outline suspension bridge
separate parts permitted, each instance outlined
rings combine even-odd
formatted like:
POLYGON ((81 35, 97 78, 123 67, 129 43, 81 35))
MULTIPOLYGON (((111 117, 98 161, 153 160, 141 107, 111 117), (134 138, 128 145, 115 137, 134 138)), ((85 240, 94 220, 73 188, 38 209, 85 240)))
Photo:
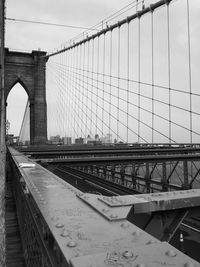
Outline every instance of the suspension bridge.
POLYGON ((197 32, 198 26, 195 19, 199 14, 199 5, 190 0, 135 1, 57 49, 47 52, 36 49, 30 53, 23 51, 12 51, 4 45, 4 21, 14 19, 4 17, 5 2, 0 0, 1 54, 1 124, 0 211, 0 241, 0 266, 46 266, 95 267, 122 266, 126 267, 167 266, 200 267, 199 249, 200 245, 200 164, 199 83, 198 36, 197 32), (13 87, 19 83, 25 89, 28 99, 23 118, 18 142, 13 145, 11 139, 7 140, 5 128, 7 98, 13 87))

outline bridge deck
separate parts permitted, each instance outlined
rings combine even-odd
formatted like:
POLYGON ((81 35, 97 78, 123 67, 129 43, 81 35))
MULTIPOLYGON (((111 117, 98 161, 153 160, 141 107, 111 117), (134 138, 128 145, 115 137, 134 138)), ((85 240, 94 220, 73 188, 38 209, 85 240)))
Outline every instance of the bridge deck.
POLYGON ((84 266, 91 266, 94 262, 98 262, 99 266, 113 266, 113 260, 124 266, 129 266, 130 262, 134 261, 135 266, 140 266, 148 261, 150 266, 163 266, 163 262, 167 262, 171 266, 200 266, 198 263, 174 248, 166 242, 161 242, 135 225, 127 221, 126 217, 133 206, 111 207, 99 199, 95 195, 85 194, 71 186, 15 150, 11 149, 12 156, 23 178, 23 181, 19 180, 24 184, 24 192, 31 197, 40 212, 45 223, 42 223, 43 227, 47 226, 51 233, 57 247, 56 251, 60 250, 62 256, 58 257, 62 259, 59 266, 71 266, 75 267, 84 266), (94 198, 95 205, 89 203, 90 197, 94 198), (121 218, 116 216, 117 212, 125 214, 121 218))

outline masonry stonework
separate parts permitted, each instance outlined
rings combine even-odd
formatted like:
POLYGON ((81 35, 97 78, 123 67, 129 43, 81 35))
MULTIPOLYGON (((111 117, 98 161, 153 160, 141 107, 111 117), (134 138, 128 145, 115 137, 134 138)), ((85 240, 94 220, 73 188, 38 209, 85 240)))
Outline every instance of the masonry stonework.
POLYGON ((30 105, 30 138, 31 144, 45 144, 47 140, 47 118, 46 95, 46 82, 45 78, 46 64, 47 59, 46 52, 40 51, 32 51, 32 53, 17 52, 9 51, 6 47, 5 52, 5 99, 7 99, 9 93, 16 83, 20 83, 23 87, 27 93, 29 99, 30 105))

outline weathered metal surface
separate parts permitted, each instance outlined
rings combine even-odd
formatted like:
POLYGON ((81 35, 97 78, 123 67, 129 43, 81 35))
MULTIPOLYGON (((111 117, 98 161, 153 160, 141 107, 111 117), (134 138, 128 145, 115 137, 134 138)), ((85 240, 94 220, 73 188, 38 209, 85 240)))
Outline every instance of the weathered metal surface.
MULTIPOLYGON (((22 176, 22 182, 25 183, 25 193, 32 196, 44 220, 48 226, 52 235, 65 258, 68 263, 72 262, 73 266, 92 266, 93 262, 99 266, 113 266, 112 262, 105 262, 102 257, 97 255, 112 255, 113 251, 122 251, 125 258, 129 259, 129 251, 133 251, 137 247, 138 254, 148 262, 148 257, 155 258, 153 254, 155 252, 149 244, 158 243, 158 247, 163 249, 156 251, 158 264, 153 266, 163 266, 163 252, 167 253, 171 248, 166 244, 160 242, 156 239, 129 222, 125 219, 115 220, 107 220, 103 214, 94 210, 99 210, 103 207, 109 207, 106 203, 94 196, 87 194, 85 199, 81 192, 37 164, 25 168, 18 166, 23 162, 27 167, 27 163, 32 163, 32 161, 14 150, 10 149, 14 160, 18 167, 22 176), (87 260, 91 261, 90 264, 87 260)), ((198 263, 176 251, 177 257, 173 256, 173 263, 178 264, 179 258, 183 257, 184 261, 179 261, 184 264, 190 261, 198 267, 198 263)), ((133 202, 129 206, 117 207, 110 207, 114 209, 126 210, 125 214, 132 208, 133 202)), ((121 257, 118 257, 115 266, 132 266, 130 265, 120 265, 121 257)), ((149 200, 137 199, 138 202, 144 202, 149 200)), ((139 261, 135 266, 142 266, 139 261)), ((115 214, 113 214, 111 219, 115 219, 115 214)), ((184 265, 173 265, 176 266, 184 266, 184 265)))
POLYGON ((160 240, 161 241, 165 241, 170 242, 170 241, 173 237, 174 236, 176 231, 188 213, 188 210, 184 209, 180 209, 178 210, 173 210, 162 212, 157 212, 152 214, 152 215, 146 224, 145 228, 141 228, 144 230, 160 240))
POLYGON ((105 203, 109 206, 113 207, 126 206, 130 205, 130 206, 134 205, 134 212, 136 213, 149 212, 165 210, 169 210, 183 208, 191 207, 200 206, 200 189, 193 189, 189 190, 185 190, 169 192, 154 193, 150 194, 128 195, 124 196, 110 197, 98 196, 98 199, 105 203))
POLYGON ((200 188, 195 190, 189 190, 169 192, 155 193, 151 194, 119 196, 107 197, 109 196, 99 196, 91 194, 80 194, 79 197, 85 202, 92 207, 109 220, 113 221, 127 218, 129 211, 133 214, 154 212, 172 210, 196 207, 200 206, 200 188))
POLYGON ((169 192, 165 192, 149 194, 140 195, 136 196, 141 200, 143 199, 145 203, 136 203, 134 206, 134 212, 136 213, 160 211, 171 210, 179 209, 184 208, 190 208, 200 206, 200 189, 193 189, 191 190, 185 190, 169 192))
POLYGON ((82 168, 87 167, 91 169, 104 166, 104 170, 107 167, 105 174, 110 173, 113 166, 119 165, 118 170, 114 168, 113 177, 113 181, 117 179, 119 173, 121 184, 126 185, 127 181, 130 185, 130 180, 133 179, 133 184, 135 182, 132 187, 143 192, 149 193, 154 192, 161 191, 185 189, 189 189, 195 187, 196 181, 199 177, 199 169, 200 155, 199 153, 189 154, 171 154, 161 155, 152 152, 152 155, 145 155, 142 153, 137 156, 123 155, 125 156, 109 154, 109 156, 100 156, 97 154, 93 154, 86 156, 81 155, 80 157, 70 157, 59 155, 52 156, 52 158, 37 159, 36 161, 42 162, 45 165, 56 165, 58 164, 78 168, 82 165, 82 168), (133 164, 137 165, 136 169, 128 172, 133 164))
POLYGON ((149 202, 149 200, 144 198, 146 197, 145 196, 148 196, 148 194, 145 194, 143 195, 140 196, 144 196, 145 197, 139 197, 140 195, 134 195, 118 196, 113 197, 99 196, 98 197, 99 200, 107 204, 108 206, 113 207, 114 207, 132 206, 138 203, 142 203, 149 202))
POLYGON ((102 197, 106 199, 107 200, 108 199, 111 201, 109 202, 108 200, 107 202, 99 201, 102 199, 98 196, 93 194, 82 194, 77 196, 89 205, 95 210, 97 211, 103 216, 110 221, 115 221, 125 219, 127 218, 128 211, 129 212, 132 205, 124 206, 119 205, 113 206, 107 204, 111 202, 113 202, 112 203, 116 202, 117 197, 110 197, 112 198, 106 197, 102 197))
MULTIPOLYGON (((126 248, 131 248, 136 240, 138 245, 141 244, 145 244, 152 240, 156 240, 153 237, 143 232, 137 227, 127 222, 128 226, 126 229, 123 224, 124 220, 113 223, 107 220, 100 214, 96 212, 75 195, 81 194, 81 192, 60 179, 37 164, 35 167, 27 168, 20 168, 20 171, 27 185, 29 191, 33 197, 59 246, 62 252, 68 260, 80 253, 87 254, 93 254, 106 251, 111 248, 115 249, 126 248), (138 237, 133 236, 136 233, 138 237), (72 247, 72 240, 74 244, 72 247)), ((30 160, 18 154, 14 157, 16 164, 32 162, 30 160)))
POLYGON ((170 154, 200 153, 200 149, 195 147, 186 147, 180 148, 182 147, 160 148, 154 147, 144 148, 140 147, 136 149, 135 147, 124 147, 120 149, 117 147, 112 146, 108 148, 102 146, 101 149, 99 149, 95 147, 87 147, 83 149, 77 149, 77 147, 70 146, 70 150, 64 147, 64 148, 61 146, 57 146, 59 147, 55 147, 53 151, 51 150, 46 150, 46 148, 43 148, 43 151, 41 151, 42 147, 39 151, 35 151, 34 148, 20 148, 20 149, 23 153, 27 153, 29 155, 37 158, 37 159, 42 157, 44 158, 48 158, 53 156, 57 157, 70 156, 77 156, 83 155, 87 156, 92 154, 99 155, 109 155, 107 154, 114 155, 137 155, 170 154))
POLYGON ((99 254, 86 256, 83 256, 79 258, 75 258, 71 259, 72 267, 87 267, 89 266, 94 267, 109 267, 113 266, 118 267, 118 266, 129 267, 159 267, 163 266, 184 267, 196 267, 200 266, 200 264, 196 263, 185 255, 164 241, 161 246, 159 243, 152 243, 146 246, 134 247, 129 250, 117 250, 99 254))
POLYGON ((115 157, 117 156, 103 157, 89 157, 69 158, 61 158, 39 159, 37 160, 46 163, 64 163, 69 165, 92 164, 107 164, 111 162, 113 163, 132 162, 142 163, 147 162, 155 162, 184 161, 184 160, 191 161, 200 161, 200 154, 199 153, 195 154, 182 154, 162 155, 149 155, 131 156, 121 156, 115 157))
POLYGON ((36 161, 42 162, 46 166, 60 166, 60 168, 67 167, 75 168, 87 173, 101 178, 103 173, 105 179, 122 185, 138 192, 149 193, 161 191, 167 191, 185 189, 195 188, 200 176, 199 161, 200 161, 199 146, 196 145, 192 146, 167 146, 169 147, 148 146, 148 150, 144 145, 140 145, 137 147, 124 146, 120 149, 114 146, 106 147, 103 146, 97 147, 84 146, 80 147, 72 146, 70 151, 66 146, 56 146, 52 148, 35 148, 31 150, 31 148, 25 148, 29 156, 37 157, 36 161), (96 170, 100 168, 98 172, 96 170))

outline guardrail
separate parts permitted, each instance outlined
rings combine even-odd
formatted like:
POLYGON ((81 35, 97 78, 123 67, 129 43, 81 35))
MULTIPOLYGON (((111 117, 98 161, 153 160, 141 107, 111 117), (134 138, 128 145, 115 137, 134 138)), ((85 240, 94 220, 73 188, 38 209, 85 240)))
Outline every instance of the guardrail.
POLYGON ((53 236, 38 207, 29 189, 28 185, 25 180, 16 163, 9 152, 9 158, 10 170, 12 175, 14 186, 14 194, 16 203, 18 220, 19 224, 22 243, 25 261, 27 267, 50 267, 67 266, 60 263, 63 261, 60 251, 53 236))

